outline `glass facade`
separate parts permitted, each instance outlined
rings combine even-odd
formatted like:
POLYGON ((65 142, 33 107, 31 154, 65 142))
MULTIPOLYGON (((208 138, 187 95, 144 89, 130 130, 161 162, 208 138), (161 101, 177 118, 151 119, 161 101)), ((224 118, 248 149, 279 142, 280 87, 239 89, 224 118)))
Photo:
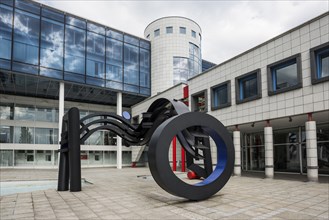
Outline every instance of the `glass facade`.
POLYGON ((150 42, 111 29, 80 18, 75 17, 39 4, 31 1, 12 1, 12 4, 8 4, 9 1, 0 1, 0 69, 10 70, 22 73, 44 76, 58 80, 63 80, 116 90, 122 90, 144 96, 150 96, 150 60, 145 61, 145 59, 150 59, 150 42), (141 56, 144 60, 140 60, 141 56))
MULTIPOLYGON (((0 166, 4 167, 7 166, 56 166, 58 154, 53 148, 58 148, 59 139, 58 134, 58 122, 59 118, 58 114, 57 103, 46 106, 34 105, 26 105, 15 103, 0 103, 0 143, 4 145, 4 149, 0 151, 0 166), (20 150, 10 150, 14 146, 19 146, 20 150)), ((108 131, 98 131, 91 135, 84 144, 90 149, 81 153, 82 164, 86 165, 105 166, 116 165, 116 140, 117 136, 112 132, 108 131), (108 151, 98 150, 96 149, 102 146, 106 146, 110 149, 108 151)), ((123 165, 131 165, 131 152, 128 148, 123 154, 123 165)), ((83 110, 79 113, 81 118, 94 113, 98 111, 83 110)))
POLYGON ((189 58, 181 57, 173 57, 173 81, 174 85, 179 84, 177 83, 185 82, 190 78, 200 73, 201 73, 202 67, 201 51, 199 47, 194 44, 190 43, 189 44, 189 58))
POLYGON ((201 73, 202 69, 202 62, 201 55, 201 51, 199 47, 192 43, 189 43, 189 78, 190 78, 200 73, 201 73))

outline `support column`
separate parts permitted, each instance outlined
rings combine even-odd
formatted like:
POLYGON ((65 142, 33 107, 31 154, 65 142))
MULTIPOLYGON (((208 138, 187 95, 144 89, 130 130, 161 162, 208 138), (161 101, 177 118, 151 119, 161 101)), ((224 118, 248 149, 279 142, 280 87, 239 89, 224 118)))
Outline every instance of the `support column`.
POLYGON ((308 180, 311 181, 317 182, 318 180, 318 164, 317 147, 316 126, 316 122, 312 120, 312 115, 310 112, 308 116, 308 120, 305 124, 306 136, 306 145, 307 165, 307 172, 308 180))
MULTIPOLYGON (((59 87, 59 104, 58 109, 59 113, 58 130, 58 141, 62 140, 61 139, 62 127, 62 121, 64 114, 64 90, 65 86, 64 82, 60 82, 59 87)), ((55 153, 54 151, 53 157, 53 161, 55 161, 55 153)), ((59 166, 59 161, 60 157, 58 156, 57 163, 59 166)), ((60 149, 60 143, 58 143, 58 149, 60 149)))
POLYGON ((265 146, 265 177, 268 178, 273 178, 274 176, 274 168, 273 149, 273 129, 270 125, 270 123, 271 122, 267 121, 267 124, 265 128, 264 128, 265 146))
MULTIPOLYGON (((122 138, 118 136, 117 137, 117 169, 122 169, 122 138)), ((119 92, 117 94, 117 115, 122 115, 122 94, 123 93, 119 92)))
POLYGON ((240 131, 238 130, 238 126, 236 126, 236 130, 234 131, 233 132, 233 140, 235 152, 235 158, 234 171, 234 175, 241 176, 241 148, 240 131))

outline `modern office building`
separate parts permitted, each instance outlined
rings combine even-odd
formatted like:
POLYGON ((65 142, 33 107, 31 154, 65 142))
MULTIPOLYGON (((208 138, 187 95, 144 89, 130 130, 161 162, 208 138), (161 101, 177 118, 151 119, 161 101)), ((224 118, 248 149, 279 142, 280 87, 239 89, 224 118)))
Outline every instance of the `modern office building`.
MULTIPOLYGON (((20 0, 16 1, 6 0, 0 0, 0 75, 1 79, 0 132, 0 150, 1 167, 32 166, 38 167, 47 166, 57 166, 57 152, 61 126, 61 119, 64 113, 71 107, 76 106, 81 110, 81 117, 91 113, 102 112, 116 112, 120 114, 124 111, 130 112, 130 107, 151 95, 150 72, 150 45, 149 41, 109 27, 30 1, 20 0)), ((131 148, 124 148, 121 156, 121 141, 112 132, 100 131, 92 136, 82 147, 83 152, 81 157, 83 165, 114 165, 131 164, 131 148)))
MULTIPOLYGON (((139 116, 148 105, 158 98, 162 97, 188 100, 191 111, 200 111, 212 115, 222 122, 231 132, 235 148, 235 174, 240 176, 241 170, 263 172, 266 177, 272 177, 277 172, 288 172, 307 175, 310 180, 316 181, 319 174, 329 175, 329 31, 329 13, 325 13, 284 33, 191 78, 185 82, 174 86, 133 106, 132 111, 133 118, 139 116), (188 99, 184 98, 188 92, 188 99)), ((152 48, 154 38, 150 40, 152 48)))
MULTIPOLYGON (((143 39, 53 8, 30 1, 19 1, 1 0, 0 5, 0 70, 1 82, 0 91, 0 151, 1 167, 56 167, 59 134, 63 114, 71 107, 76 106, 81 110, 81 117, 94 112, 115 112, 120 114, 124 111, 131 112, 133 124, 140 121, 143 113, 155 99, 162 97, 180 99, 189 102, 189 106, 192 111, 201 111, 214 116, 222 122, 231 132, 236 151, 235 174, 240 175, 242 171, 262 172, 268 177, 272 177, 277 172, 287 172, 307 174, 310 180, 317 180, 319 174, 329 175, 329 13, 323 14, 309 21, 224 62, 217 65, 201 59, 201 28, 197 23, 187 18, 179 17, 165 17, 154 21, 146 27, 143 39)), ((131 162, 145 162, 143 148, 124 147, 124 143, 111 132, 100 131, 92 136, 82 147, 81 159, 83 166, 114 166, 131 165, 131 162)))

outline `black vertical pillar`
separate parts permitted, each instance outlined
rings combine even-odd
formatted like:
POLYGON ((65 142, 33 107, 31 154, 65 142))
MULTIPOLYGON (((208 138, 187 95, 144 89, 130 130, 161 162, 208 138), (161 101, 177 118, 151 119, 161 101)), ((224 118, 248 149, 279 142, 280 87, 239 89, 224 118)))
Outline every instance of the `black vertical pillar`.
POLYGON ((59 171, 58 176, 58 185, 57 190, 60 191, 67 191, 69 187, 69 157, 68 153, 67 134, 67 120, 62 119, 63 121, 62 126, 62 132, 60 144, 61 144, 60 151, 59 171))
POLYGON ((203 145, 207 147, 207 148, 203 150, 204 158, 204 168, 206 172, 207 178, 213 171, 211 153, 211 149, 209 137, 205 138, 203 138, 203 145))
POLYGON ((68 139, 69 155, 69 159, 70 181, 70 191, 74 192, 79 191, 81 191, 81 170, 80 149, 80 119, 79 112, 78 108, 71 108, 68 113, 68 139))

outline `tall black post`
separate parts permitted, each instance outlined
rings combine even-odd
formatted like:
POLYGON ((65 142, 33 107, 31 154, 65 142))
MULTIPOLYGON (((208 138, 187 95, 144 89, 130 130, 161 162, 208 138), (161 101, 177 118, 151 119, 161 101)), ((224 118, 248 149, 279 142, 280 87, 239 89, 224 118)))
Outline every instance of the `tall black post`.
POLYGON ((60 155, 58 179, 58 185, 57 190, 60 191, 67 191, 69 187, 69 158, 68 151, 67 132, 67 119, 63 118, 62 121, 63 121, 62 126, 61 138, 60 145, 61 143, 60 151, 60 155))
POLYGON ((77 108, 71 108, 68 113, 68 139, 69 155, 69 159, 70 181, 70 191, 74 192, 81 191, 81 170, 80 149, 80 122, 79 109, 77 108))

